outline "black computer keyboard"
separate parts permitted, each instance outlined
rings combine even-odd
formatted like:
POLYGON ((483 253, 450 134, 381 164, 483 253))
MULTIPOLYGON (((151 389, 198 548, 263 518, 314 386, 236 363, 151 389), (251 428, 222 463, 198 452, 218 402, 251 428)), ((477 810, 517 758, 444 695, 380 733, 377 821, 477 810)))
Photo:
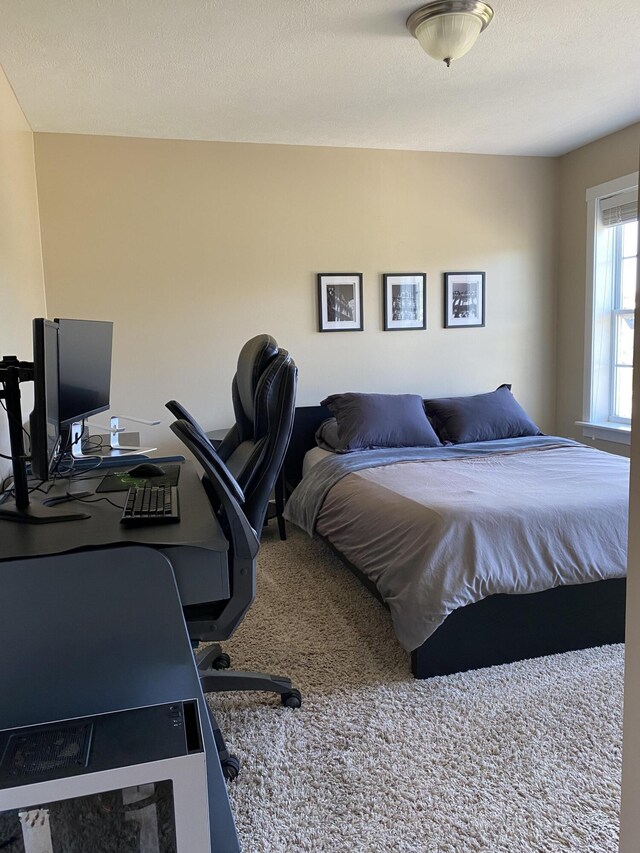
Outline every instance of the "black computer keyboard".
POLYGON ((120 523, 128 527, 170 523, 177 523, 180 519, 178 503, 178 491, 177 486, 160 485, 156 486, 147 483, 143 486, 133 487, 128 490, 127 498, 120 523))

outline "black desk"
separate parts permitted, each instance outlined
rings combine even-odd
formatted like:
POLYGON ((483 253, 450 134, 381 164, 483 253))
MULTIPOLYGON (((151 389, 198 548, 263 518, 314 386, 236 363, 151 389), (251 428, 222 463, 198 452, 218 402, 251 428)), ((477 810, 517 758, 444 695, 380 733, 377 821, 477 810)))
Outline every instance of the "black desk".
POLYGON ((211 728, 169 561, 149 548, 122 548, 116 561, 107 549, 56 557, 48 557, 0 563, 0 588, 2 592, 2 618, 0 622, 0 730, 195 698, 199 702, 206 756, 212 852, 237 853, 239 846, 211 728))
MULTIPOLYGON (((100 498, 107 497, 120 506, 124 505, 125 492, 92 495, 90 499, 96 503, 74 501, 60 505, 60 509, 80 510, 89 514, 91 518, 78 521, 36 525, 0 520, 0 560, 11 560, 90 549, 115 547, 135 544, 148 545, 165 553, 173 566, 182 604, 187 605, 209 601, 224 600, 230 596, 227 557, 228 544, 213 513, 207 496, 193 464, 186 462, 181 465, 178 487, 181 519, 179 523, 127 529, 120 525, 121 510, 100 498)), ((104 476, 113 470, 96 470, 94 477, 84 472, 80 483, 74 479, 74 487, 94 491, 104 476)), ((69 480, 59 480, 50 490, 47 497, 64 494, 69 488, 69 480)), ((40 492, 34 492, 31 500, 38 501, 45 496, 40 492)))

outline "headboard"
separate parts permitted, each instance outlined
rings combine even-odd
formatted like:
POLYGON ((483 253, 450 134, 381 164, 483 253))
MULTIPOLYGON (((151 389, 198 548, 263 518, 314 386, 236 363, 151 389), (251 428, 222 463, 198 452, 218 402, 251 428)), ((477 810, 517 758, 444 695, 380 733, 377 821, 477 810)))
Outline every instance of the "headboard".
POLYGON ((320 405, 316 406, 296 407, 291 438, 284 462, 284 473, 285 491, 288 495, 302 478, 302 466, 305 453, 316 445, 315 438, 315 433, 320 424, 328 418, 333 417, 332 413, 328 408, 320 405))

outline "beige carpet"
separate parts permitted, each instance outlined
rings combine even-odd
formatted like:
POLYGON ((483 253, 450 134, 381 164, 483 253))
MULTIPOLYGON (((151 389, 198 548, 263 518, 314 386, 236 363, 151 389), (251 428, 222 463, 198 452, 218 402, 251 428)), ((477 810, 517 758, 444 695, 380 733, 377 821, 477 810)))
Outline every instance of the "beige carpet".
POLYGON ((228 786, 232 807, 245 853, 288 851, 400 851, 404 853, 532 853, 536 851, 617 852, 621 734, 623 648, 611 646, 419 682, 411 677, 407 656, 395 641, 386 612, 323 545, 294 530, 285 544, 268 528, 260 554, 257 600, 234 638, 226 646, 236 667, 289 675, 304 695, 301 710, 283 709, 277 698, 262 694, 215 694, 209 698, 229 743, 243 764, 239 778, 228 786))

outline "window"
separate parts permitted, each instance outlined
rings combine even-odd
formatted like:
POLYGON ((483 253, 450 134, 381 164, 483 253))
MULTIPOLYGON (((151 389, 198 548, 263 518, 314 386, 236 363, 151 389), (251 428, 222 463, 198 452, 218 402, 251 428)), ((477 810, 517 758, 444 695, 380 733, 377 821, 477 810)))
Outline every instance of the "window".
POLYGON ((637 222, 627 222, 612 227, 613 258, 612 265, 614 274, 613 327, 610 418, 615 421, 631 423, 634 312, 635 304, 637 253, 637 222))
POLYGON ((585 353, 585 395, 582 425, 584 435, 616 441, 629 442, 631 418, 634 333, 634 319, 638 246, 637 199, 638 174, 634 174, 587 190, 588 217, 587 310, 585 353))

